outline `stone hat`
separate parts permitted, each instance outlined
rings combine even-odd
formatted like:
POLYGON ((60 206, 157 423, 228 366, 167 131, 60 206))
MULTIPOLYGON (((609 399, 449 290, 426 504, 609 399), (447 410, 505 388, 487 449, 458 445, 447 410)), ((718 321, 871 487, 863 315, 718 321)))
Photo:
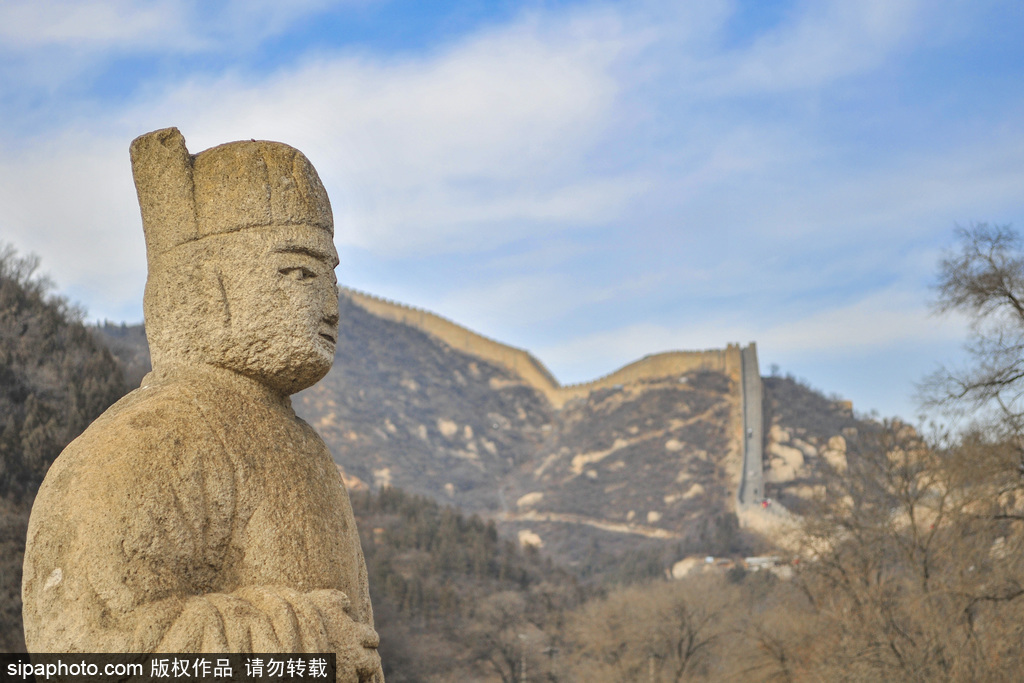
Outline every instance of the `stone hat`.
POLYGON ((229 143, 192 155, 187 150, 183 136, 176 128, 166 128, 142 135, 132 142, 130 149, 133 172, 141 210, 149 264, 174 247, 211 235, 230 233, 249 228, 272 225, 308 225, 320 228, 333 235, 333 220, 328 196, 313 166, 301 152, 286 144, 266 141, 242 141, 229 143))

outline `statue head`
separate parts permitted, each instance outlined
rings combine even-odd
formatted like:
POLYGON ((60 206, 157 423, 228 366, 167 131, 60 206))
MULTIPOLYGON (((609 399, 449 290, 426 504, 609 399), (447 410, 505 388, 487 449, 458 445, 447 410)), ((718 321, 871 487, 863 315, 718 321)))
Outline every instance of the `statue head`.
POLYGON ((338 323, 337 283, 333 272, 338 262, 333 240, 333 221, 329 200, 315 169, 301 152, 281 143, 262 141, 231 142, 191 156, 178 129, 170 128, 140 136, 130 146, 146 241, 148 269, 144 311, 154 370, 191 365, 217 366, 246 375, 287 396, 312 385, 326 375, 333 361, 338 323))

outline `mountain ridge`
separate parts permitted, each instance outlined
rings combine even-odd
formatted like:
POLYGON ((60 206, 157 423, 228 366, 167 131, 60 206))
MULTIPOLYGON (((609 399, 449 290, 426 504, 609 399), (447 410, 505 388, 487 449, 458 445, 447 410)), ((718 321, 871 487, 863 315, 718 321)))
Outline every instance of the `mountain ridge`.
POLYGON ((544 394, 556 408, 562 407, 566 401, 584 396, 593 390, 635 380, 660 376, 697 368, 706 368, 729 373, 739 371, 740 360, 732 351, 739 348, 739 344, 727 344, 726 349, 711 349, 692 351, 670 351, 649 354, 597 378, 579 383, 561 384, 541 361, 524 349, 508 345, 464 327, 445 317, 422 308, 412 306, 347 287, 340 287, 341 293, 371 313, 392 320, 409 324, 440 339, 454 348, 502 365, 518 375, 544 394))
MULTIPOLYGON (((504 533, 545 548, 560 559, 578 560, 595 544, 612 550, 649 542, 672 543, 697 551, 752 545, 742 530, 769 527, 780 517, 759 504, 767 496, 795 507, 818 490, 820 473, 845 457, 838 444, 861 424, 842 406, 808 390, 802 394, 789 379, 759 377, 755 345, 694 352, 677 351, 650 355, 593 381, 563 387, 529 352, 494 341, 433 313, 345 288, 339 302, 342 318, 334 369, 321 383, 293 397, 294 409, 321 433, 351 487, 397 487, 494 519, 504 533), (798 418, 776 404, 799 396, 803 409, 832 418, 798 418), (753 468, 764 481, 751 486, 742 505, 737 502, 744 476, 753 468), (756 417, 758 422, 757 433, 746 425, 756 417), (820 433, 801 425, 822 425, 820 433)), ((119 339, 138 338, 113 327, 119 339)))

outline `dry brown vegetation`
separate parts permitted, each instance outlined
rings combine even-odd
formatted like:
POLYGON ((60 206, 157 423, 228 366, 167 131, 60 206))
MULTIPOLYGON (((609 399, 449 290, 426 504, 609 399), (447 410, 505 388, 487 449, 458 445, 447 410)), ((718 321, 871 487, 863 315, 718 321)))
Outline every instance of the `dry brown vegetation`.
POLYGON ((38 258, 19 256, 10 246, 0 245, 0 651, 17 651, 25 649, 21 626, 21 590, 22 561, 29 511, 44 473, 63 448, 126 390, 120 369, 108 350, 95 340, 81 321, 81 313, 62 298, 50 294, 50 281, 37 275, 38 258))
POLYGON ((496 593, 460 618, 475 647, 466 664, 488 662, 488 667, 428 673, 423 669, 403 680, 462 680, 469 678, 510 681, 1015 681, 1024 675, 1024 448, 1020 405, 1024 392, 1024 261, 1017 236, 1008 229, 977 226, 961 233, 961 250, 941 265, 938 308, 974 315, 973 366, 960 371, 943 370, 928 383, 932 406, 975 417, 974 425, 954 433, 933 429, 927 435, 896 421, 860 433, 843 470, 825 468, 821 496, 809 503, 794 541, 798 547, 792 579, 782 580, 767 572, 704 573, 683 580, 583 591, 577 602, 565 601, 540 611, 532 593, 496 593))
MULTIPOLYGON (((974 315, 973 366, 958 371, 944 370, 927 383, 931 405, 960 417, 958 432, 914 429, 895 421, 860 431, 841 470, 822 463, 820 496, 807 502, 799 529, 788 541, 791 578, 741 569, 700 571, 682 580, 650 579, 649 562, 623 563, 636 571, 580 576, 555 567, 540 554, 501 538, 495 524, 393 489, 354 494, 389 681, 586 681, 590 683, 629 681, 1016 681, 1024 676, 1024 449, 1021 402, 1024 390, 1024 262, 1018 237, 1008 229, 977 226, 961 234, 961 249, 940 266, 939 308, 974 315)), ((23 438, 3 442, 8 488, 28 478, 31 451, 13 450, 35 444, 34 433, 19 423, 23 438)), ((18 634, 8 629, 0 646, 17 647, 18 634)), ((22 523, 17 510, 3 509, 4 518, 22 523)), ((61 430, 47 453, 68 437, 61 430)), ((15 605, 16 593, 8 590, 5 606, 15 605)), ((20 365, 9 361, 7 372, 21 372, 20 365)), ((3 541, 17 545, 10 531, 3 541)))
MULTIPOLYGON (((835 472, 800 533, 802 548, 793 579, 780 579, 768 572, 703 573, 678 581, 664 580, 591 592, 578 603, 538 612, 531 593, 500 592, 487 597, 477 611, 463 615, 464 633, 473 643, 473 657, 490 665, 472 670, 480 680, 533 681, 1003 681, 1020 680, 1024 650, 1024 577, 1022 521, 1019 453, 1005 442, 989 441, 974 433, 942 448, 930 445, 914 431, 896 422, 878 431, 846 473, 835 472)), ((437 677, 422 673, 404 680, 460 680, 466 669, 437 677)))

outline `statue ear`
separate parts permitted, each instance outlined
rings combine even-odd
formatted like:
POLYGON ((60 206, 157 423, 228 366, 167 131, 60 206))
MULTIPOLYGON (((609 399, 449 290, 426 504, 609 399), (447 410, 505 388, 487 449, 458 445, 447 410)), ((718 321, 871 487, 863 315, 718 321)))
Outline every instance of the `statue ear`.
POLYGON ((208 312, 212 320, 216 314, 220 323, 220 329, 227 331, 232 327, 232 311, 228 293, 224 281, 224 272, 217 263, 207 263, 203 265, 202 281, 203 279, 204 300, 211 302, 208 312))
POLYGON ((155 362, 165 359, 169 362, 206 362, 222 354, 231 328, 232 307, 222 268, 215 261, 203 258, 203 254, 194 251, 172 262, 164 260, 158 269, 151 269, 144 299, 147 335, 155 362))

